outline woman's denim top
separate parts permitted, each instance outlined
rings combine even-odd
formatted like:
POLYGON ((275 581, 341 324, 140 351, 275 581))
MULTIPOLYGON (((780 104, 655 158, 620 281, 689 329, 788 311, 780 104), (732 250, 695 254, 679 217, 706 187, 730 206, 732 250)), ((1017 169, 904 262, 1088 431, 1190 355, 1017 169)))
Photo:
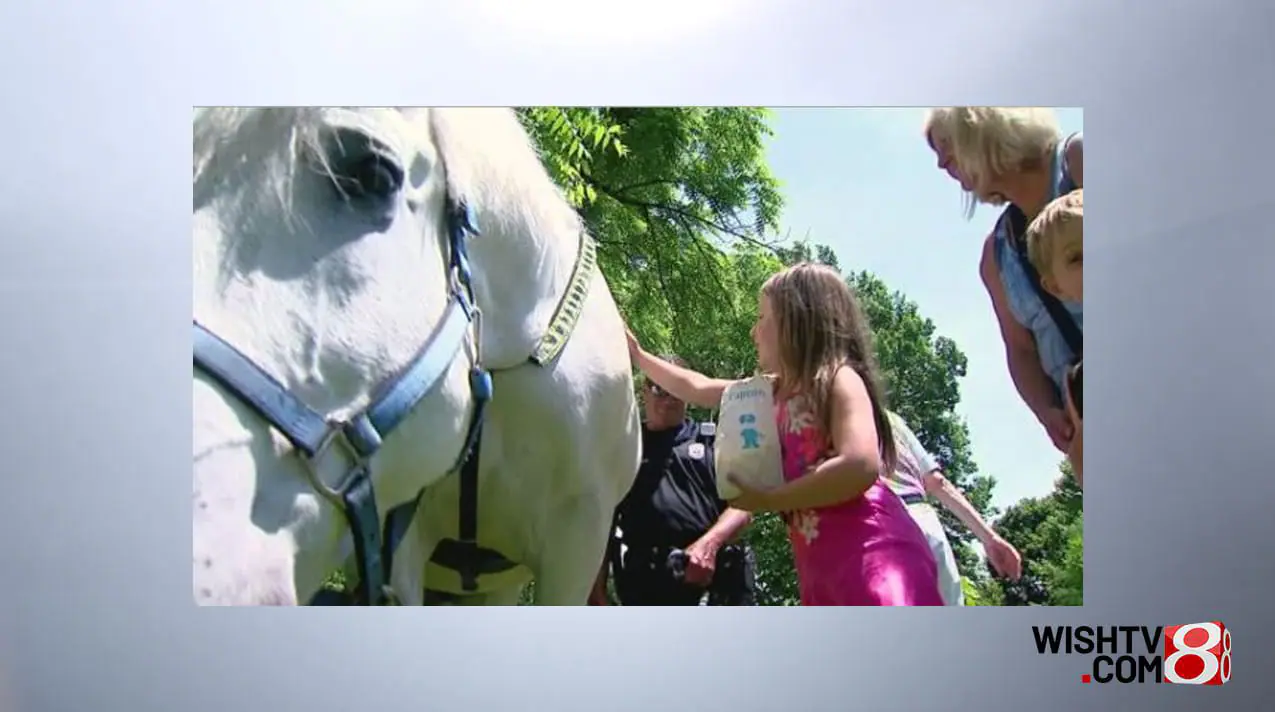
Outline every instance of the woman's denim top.
MULTIPOLYGON (((1007 216, 1003 212, 995 228, 993 249, 998 269, 1010 309, 1016 321, 1031 332, 1035 340, 1043 368, 1061 394, 1066 369, 1079 355, 1074 354, 1032 284, 1020 260, 1019 254, 1010 242, 1007 216)), ((1051 163, 1052 176, 1050 200, 1057 198, 1066 175, 1065 150, 1073 139, 1081 134, 1075 133, 1059 143, 1051 163)), ((1062 304, 1072 316, 1077 328, 1083 330, 1083 304, 1063 300, 1062 304)))

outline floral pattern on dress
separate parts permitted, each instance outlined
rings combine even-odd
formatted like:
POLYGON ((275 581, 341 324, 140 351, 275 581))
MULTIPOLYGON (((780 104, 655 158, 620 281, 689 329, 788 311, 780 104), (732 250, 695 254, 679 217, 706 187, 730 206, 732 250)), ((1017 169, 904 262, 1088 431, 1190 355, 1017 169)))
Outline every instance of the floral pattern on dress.
MULTIPOLYGON (((783 443, 783 452, 785 479, 791 480, 805 475, 827 455, 824 439, 819 435, 815 419, 802 396, 793 396, 776 408, 776 416, 783 443)), ((813 543, 819 536, 820 515, 816 510, 805 509, 783 513, 783 520, 789 526, 795 540, 799 538, 807 546, 813 543)))
POLYGON ((802 510, 794 513, 791 524, 796 532, 805 539, 806 544, 809 545, 818 537, 819 515, 815 510, 802 510))
POLYGON ((786 406, 786 431, 793 434, 800 434, 814 426, 814 416, 806 406, 804 397, 796 396, 788 399, 786 406))
POLYGON ((784 437, 784 454, 786 470, 803 474, 812 467, 826 454, 821 447, 821 438, 814 434, 816 427, 814 416, 806 406, 805 399, 799 395, 789 399, 784 407, 779 428, 788 437, 784 437))

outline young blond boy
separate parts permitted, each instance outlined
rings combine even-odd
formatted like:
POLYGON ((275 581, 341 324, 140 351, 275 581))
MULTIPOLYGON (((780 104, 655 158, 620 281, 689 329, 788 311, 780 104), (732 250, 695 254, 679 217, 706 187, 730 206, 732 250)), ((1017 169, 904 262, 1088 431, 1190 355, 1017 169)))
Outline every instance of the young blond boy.
POLYGON ((1077 189, 1049 203, 1032 222, 1027 231, 1027 246, 1028 258, 1041 277, 1042 286, 1053 295, 1064 301, 1082 302, 1083 189, 1077 189))
MULTIPOLYGON (((1040 276, 1042 286, 1050 293, 1061 300, 1082 302, 1083 226, 1083 190, 1078 189, 1049 203, 1029 226, 1026 239, 1028 258, 1040 276)), ((1068 371, 1064 396, 1067 411, 1073 421, 1074 433, 1068 453, 1077 484, 1083 486, 1083 441, 1081 411, 1081 392, 1072 393, 1081 381, 1083 360, 1079 361, 1068 371)))

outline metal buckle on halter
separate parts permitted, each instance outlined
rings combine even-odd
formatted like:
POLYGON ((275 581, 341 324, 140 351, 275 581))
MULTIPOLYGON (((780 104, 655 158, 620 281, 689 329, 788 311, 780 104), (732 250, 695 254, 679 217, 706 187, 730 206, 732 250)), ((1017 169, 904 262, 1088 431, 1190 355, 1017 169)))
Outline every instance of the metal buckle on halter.
POLYGON ((470 317, 470 325, 469 330, 473 352, 471 363, 476 366, 480 366, 482 362, 481 336, 482 332, 482 310, 472 296, 472 288, 469 275, 462 275, 460 270, 453 267, 450 271, 449 285, 450 291, 454 297, 462 302, 470 317))
MULTIPOLYGON (((360 454, 350 441, 345 431, 346 423, 336 420, 328 420, 328 430, 313 457, 302 458, 306 464, 307 475, 312 487, 329 501, 348 518, 354 515, 347 509, 346 496, 351 486, 360 474, 370 478, 369 462, 371 457, 360 454), (318 472, 320 460, 335 447, 344 451, 351 462, 335 489, 324 483, 318 472)), ((388 580, 380 585, 381 601, 360 601, 364 605, 377 605, 402 606, 401 599, 388 580)), ((354 520, 349 520, 350 535, 357 538, 362 535, 354 520)), ((381 524, 380 520, 365 523, 374 528, 379 535, 381 524)), ((365 574, 363 567, 365 563, 361 558, 357 562, 360 577, 365 574)), ((389 562, 383 562, 381 566, 387 576, 389 562)), ((363 597, 354 593, 356 602, 363 597)))
POLYGON ((472 306, 472 315, 470 332, 473 355, 471 363, 473 367, 481 367, 482 361, 482 311, 475 302, 472 306))
POLYGON ((359 471, 366 468, 370 459, 359 453, 345 434, 345 423, 333 420, 328 420, 328 431, 313 456, 302 458, 306 465, 307 475, 313 488, 340 506, 343 493, 359 471), (319 473, 319 462, 332 449, 335 444, 349 456, 351 464, 339 482, 337 488, 333 488, 324 483, 319 473))

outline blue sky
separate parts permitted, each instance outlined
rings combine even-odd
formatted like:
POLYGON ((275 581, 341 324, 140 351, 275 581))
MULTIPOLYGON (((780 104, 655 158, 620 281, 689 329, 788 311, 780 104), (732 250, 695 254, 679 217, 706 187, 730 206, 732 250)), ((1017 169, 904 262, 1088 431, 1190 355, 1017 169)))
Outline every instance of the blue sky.
MULTIPOLYGON (((969 221, 964 218, 959 187, 939 170, 921 132, 924 109, 819 109, 776 109, 768 158, 773 171, 781 181, 786 204, 780 225, 798 239, 808 233, 812 242, 831 245, 845 271, 867 269, 917 303, 922 314, 935 322, 937 333, 953 339, 968 357, 968 374, 960 381, 961 402, 957 409, 969 425, 974 459, 982 473, 996 476, 993 504, 1002 509, 1024 497, 1048 494, 1062 458, 1018 397, 1007 371, 998 329, 977 270, 981 244, 995 218, 993 210, 981 207, 969 221)), ((1057 114, 1064 132, 1083 129, 1082 110, 1062 109, 1057 114)))

